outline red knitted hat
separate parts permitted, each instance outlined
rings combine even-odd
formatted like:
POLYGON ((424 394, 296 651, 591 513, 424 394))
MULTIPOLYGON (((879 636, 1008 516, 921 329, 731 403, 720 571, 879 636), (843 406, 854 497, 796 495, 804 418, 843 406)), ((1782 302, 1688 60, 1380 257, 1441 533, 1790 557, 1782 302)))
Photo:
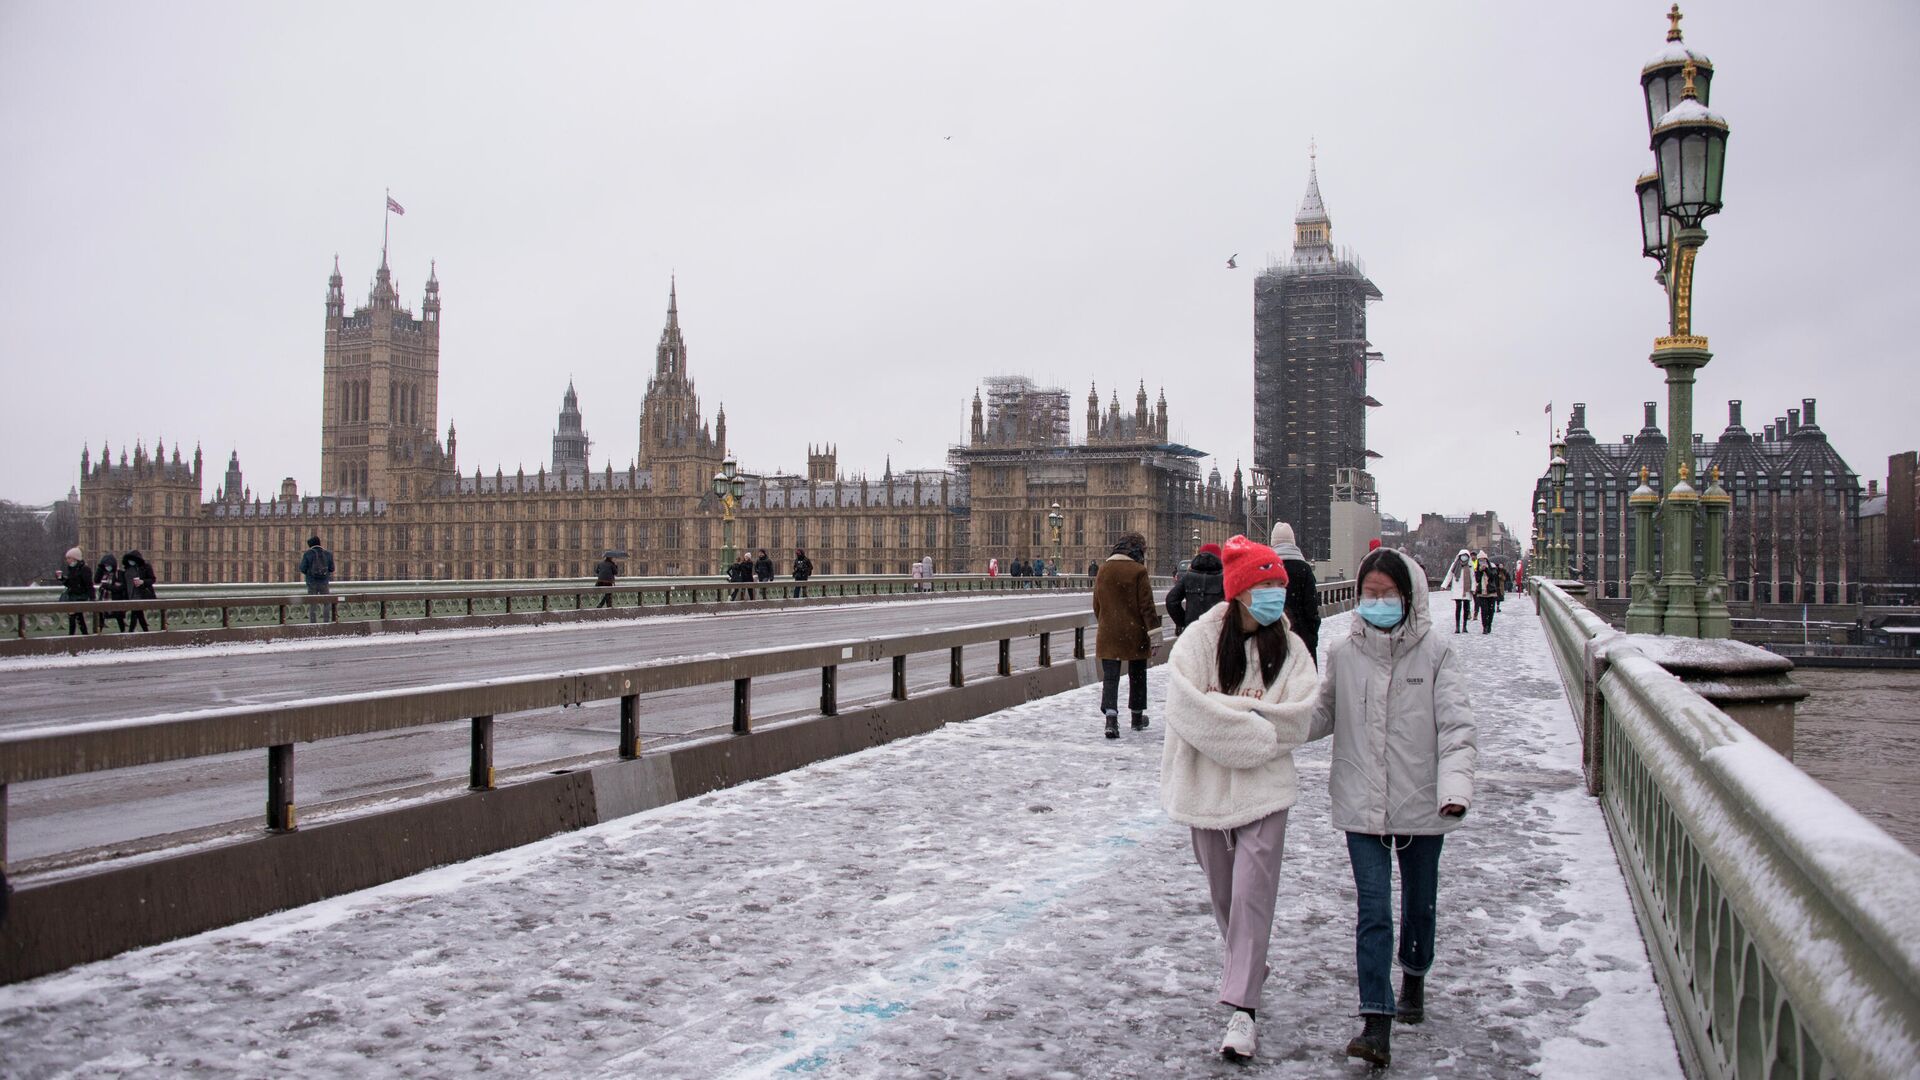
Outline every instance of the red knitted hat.
POLYGON ((1223 587, 1225 596, 1230 599, 1255 586, 1270 583, 1284 587, 1289 581, 1280 555, 1268 546, 1250 540, 1241 534, 1228 539, 1223 551, 1224 575, 1223 587))
POLYGON ((1217 557, 1221 557, 1222 551, 1220 545, 1213 543, 1208 543, 1203 545, 1198 549, 1198 553, 1203 554, 1211 554, 1217 557))

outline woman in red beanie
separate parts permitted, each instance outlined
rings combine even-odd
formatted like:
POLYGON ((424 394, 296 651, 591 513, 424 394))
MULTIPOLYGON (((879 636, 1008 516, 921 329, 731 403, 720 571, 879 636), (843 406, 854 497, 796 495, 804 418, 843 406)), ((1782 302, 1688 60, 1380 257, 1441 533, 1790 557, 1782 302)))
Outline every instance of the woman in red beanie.
POLYGON ((1222 550, 1225 601, 1190 622, 1171 652, 1161 783, 1162 804, 1171 819, 1190 826, 1196 856, 1207 880, 1214 915, 1224 941, 1224 968, 1219 1000, 1233 1009, 1219 1053, 1234 1061, 1252 1057, 1256 1046, 1255 1020, 1267 964, 1287 817, 1299 789, 1291 751, 1307 740, 1318 681, 1310 656, 1285 619, 1287 574, 1280 555, 1265 545, 1235 535, 1222 550))

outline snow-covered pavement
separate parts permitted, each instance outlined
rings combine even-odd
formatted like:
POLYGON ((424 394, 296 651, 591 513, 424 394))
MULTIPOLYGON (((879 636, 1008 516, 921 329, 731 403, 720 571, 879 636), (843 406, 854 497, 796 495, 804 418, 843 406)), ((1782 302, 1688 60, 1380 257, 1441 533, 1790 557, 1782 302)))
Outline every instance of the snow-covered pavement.
MULTIPOLYGON (((1299 754, 1303 796, 1291 819, 1258 1061, 1244 1069, 1212 1056, 1227 1010, 1216 1003, 1219 943, 1186 833, 1157 809, 1161 724, 1112 744, 1101 737, 1092 687, 797 772, 0 991, 0 1073, 24 1077, 158 1075, 758 1077, 790 1074, 859 1077, 1316 1077, 1365 1070, 1340 1053, 1357 1026, 1352 954, 1353 892, 1343 841, 1327 822, 1325 742, 1299 754)), ((1396 1075, 1679 1077, 1673 1042, 1599 810, 1580 788, 1575 731, 1529 602, 1512 600, 1491 634, 1454 637, 1474 676, 1481 757, 1475 807, 1442 855, 1439 941, 1426 1025, 1394 1029, 1396 1075)), ((1152 710, 1162 707, 1165 671, 1154 670, 1152 710)), ((1327 641, 1348 629, 1343 615, 1322 630, 1327 641)))

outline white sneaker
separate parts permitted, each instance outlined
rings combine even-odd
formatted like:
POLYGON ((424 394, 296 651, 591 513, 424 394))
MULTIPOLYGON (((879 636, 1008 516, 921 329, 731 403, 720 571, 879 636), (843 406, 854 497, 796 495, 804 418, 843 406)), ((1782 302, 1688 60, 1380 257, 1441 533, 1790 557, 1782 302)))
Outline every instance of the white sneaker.
POLYGON ((1254 1017, 1236 1009, 1232 1014, 1219 1051, 1228 1060, 1250 1059, 1254 1054, 1257 1041, 1254 1017))

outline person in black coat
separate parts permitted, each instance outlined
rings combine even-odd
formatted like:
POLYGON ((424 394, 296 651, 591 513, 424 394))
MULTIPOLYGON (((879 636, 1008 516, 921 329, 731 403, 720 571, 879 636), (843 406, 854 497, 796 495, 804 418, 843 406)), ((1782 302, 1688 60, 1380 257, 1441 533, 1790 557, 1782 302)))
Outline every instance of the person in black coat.
MULTIPOLYGON (((124 576, 114 555, 108 553, 102 556, 94 572, 94 583, 97 599, 101 601, 124 600, 128 595, 124 576)), ((109 617, 115 621, 119 632, 125 632, 127 627, 125 611, 119 610, 104 612, 95 612, 93 629, 96 634, 103 631, 105 622, 109 617)))
MULTIPOLYGON (((126 595, 133 600, 152 600, 157 598, 155 587, 157 576, 151 565, 147 562, 138 550, 126 552, 120 561, 125 580, 126 595)), ((143 609, 136 604, 130 609, 128 631, 150 630, 143 609)))
POLYGON ((612 589, 616 582, 621 569, 610 551, 604 555, 602 560, 596 567, 596 587, 608 590, 596 607, 602 608, 611 607, 613 598, 612 589))
MULTIPOLYGON (((810 579, 813 572, 813 563, 803 550, 796 548, 792 571, 794 582, 803 583, 810 579)), ((802 584, 796 588, 794 595, 803 597, 808 595, 806 586, 802 584)))
MULTIPOLYGON (((63 587, 62 600, 78 602, 93 600, 93 583, 92 572, 83 560, 81 549, 76 546, 65 553, 65 566, 59 577, 63 587)), ((69 614, 68 635, 87 635, 88 631, 85 614, 76 611, 69 614)))
POLYGON ((1176 635, 1216 604, 1224 602, 1223 564, 1219 556, 1219 545, 1207 544, 1202 546, 1185 571, 1180 574, 1165 598, 1165 606, 1175 625, 1176 635))
POLYGON ((773 581, 775 577, 775 568, 766 549, 760 549, 758 555, 753 564, 754 580, 764 583, 773 581))
POLYGON ((1317 582, 1311 566, 1298 546, 1291 525, 1283 522, 1273 526, 1270 546, 1280 555, 1288 576, 1286 614, 1290 628, 1300 637, 1317 669, 1317 645, 1321 616, 1317 582))

